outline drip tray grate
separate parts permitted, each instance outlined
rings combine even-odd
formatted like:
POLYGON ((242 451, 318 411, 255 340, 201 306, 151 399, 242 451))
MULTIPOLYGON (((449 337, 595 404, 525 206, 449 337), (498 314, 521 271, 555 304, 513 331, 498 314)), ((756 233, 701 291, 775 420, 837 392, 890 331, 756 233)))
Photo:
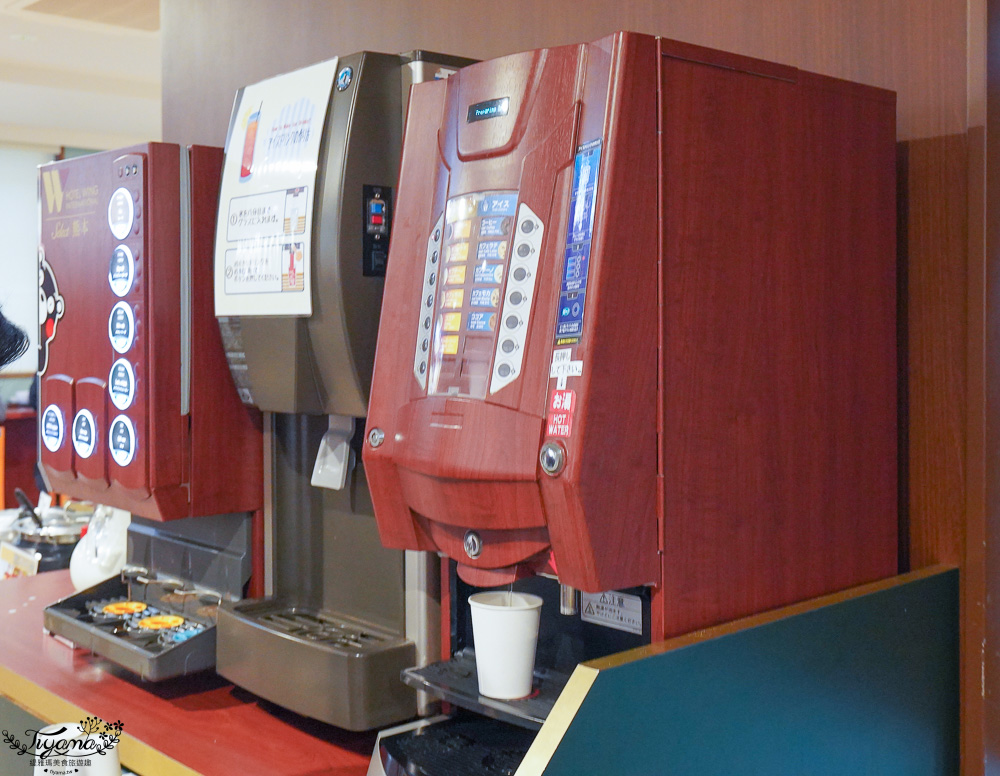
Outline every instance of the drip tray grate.
POLYGON ((268 628, 303 640, 325 644, 338 648, 354 651, 375 651, 396 639, 361 626, 356 623, 334 617, 324 612, 316 612, 293 607, 284 609, 255 613, 255 618, 268 628))

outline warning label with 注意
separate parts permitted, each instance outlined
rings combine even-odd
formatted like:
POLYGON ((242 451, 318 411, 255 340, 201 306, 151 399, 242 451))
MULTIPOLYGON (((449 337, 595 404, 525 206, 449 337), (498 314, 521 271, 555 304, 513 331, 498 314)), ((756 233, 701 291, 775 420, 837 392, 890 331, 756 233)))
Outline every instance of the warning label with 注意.
POLYGON ((581 592, 581 617, 583 621, 640 635, 643 631, 642 600, 639 596, 612 591, 593 594, 581 592))

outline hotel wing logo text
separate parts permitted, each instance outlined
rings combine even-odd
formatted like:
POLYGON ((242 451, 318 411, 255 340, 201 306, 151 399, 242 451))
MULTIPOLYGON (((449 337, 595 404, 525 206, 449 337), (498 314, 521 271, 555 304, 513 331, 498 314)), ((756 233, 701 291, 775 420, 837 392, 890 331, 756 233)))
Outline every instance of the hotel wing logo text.
POLYGON ((63 193, 61 180, 57 170, 43 171, 42 176, 44 195, 48 214, 61 213, 63 205, 63 193))

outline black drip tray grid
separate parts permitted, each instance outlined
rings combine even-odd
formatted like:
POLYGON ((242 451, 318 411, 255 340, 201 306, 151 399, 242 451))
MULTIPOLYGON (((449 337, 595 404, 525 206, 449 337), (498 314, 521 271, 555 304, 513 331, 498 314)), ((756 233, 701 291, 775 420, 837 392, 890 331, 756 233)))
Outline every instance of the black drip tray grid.
POLYGON ((459 707, 531 730, 540 729, 570 677, 566 674, 542 668, 535 668, 532 693, 524 699, 510 700, 499 700, 479 695, 474 650, 466 649, 457 653, 451 660, 433 664, 420 668, 410 668, 403 671, 402 678, 405 683, 459 707))

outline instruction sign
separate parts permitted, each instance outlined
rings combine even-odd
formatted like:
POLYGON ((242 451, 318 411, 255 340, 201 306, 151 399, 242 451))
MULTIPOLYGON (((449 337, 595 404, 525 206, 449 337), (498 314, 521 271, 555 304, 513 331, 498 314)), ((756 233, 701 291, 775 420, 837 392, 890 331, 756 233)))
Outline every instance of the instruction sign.
POLYGON ((333 59, 246 87, 239 96, 227 138, 215 248, 215 311, 217 316, 311 316, 311 253, 314 203, 320 146, 338 60, 333 59))

